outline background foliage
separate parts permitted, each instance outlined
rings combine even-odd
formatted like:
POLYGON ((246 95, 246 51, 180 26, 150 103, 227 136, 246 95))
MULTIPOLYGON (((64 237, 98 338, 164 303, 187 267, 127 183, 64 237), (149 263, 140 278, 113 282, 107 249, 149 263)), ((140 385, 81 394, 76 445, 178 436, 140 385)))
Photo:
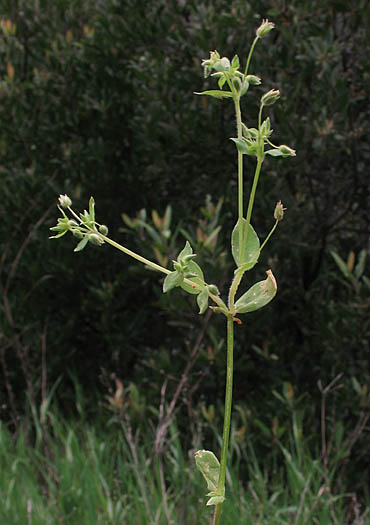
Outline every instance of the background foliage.
MULTIPOLYGON (((96 198, 98 220, 109 224, 111 236, 168 266, 188 237, 207 268, 207 280, 222 284, 230 279, 229 238, 235 219, 235 148, 227 138, 235 134, 232 108, 225 102, 204 100, 192 94, 208 87, 201 75, 200 62, 214 48, 227 57, 237 53, 243 61, 261 18, 268 18, 277 24, 273 36, 261 42, 249 72, 263 76, 263 89, 280 88, 282 96, 269 115, 281 141, 297 149, 297 157, 288 163, 266 161, 253 225, 262 238, 271 228, 276 200, 282 199, 288 210, 258 269, 272 267, 280 290, 272 306, 249 316, 237 333, 235 397, 241 432, 258 433, 261 450, 269 451, 276 432, 282 435, 289 410, 298 403, 307 416, 307 432, 320 434, 320 408, 324 389, 335 377, 342 388, 331 392, 328 424, 334 433, 342 424, 347 449, 342 463, 348 475, 360 488, 369 472, 365 436, 369 406, 369 261, 369 180, 367 166, 370 157, 368 88, 369 80, 369 37, 369 10, 366 2, 332 0, 324 6, 318 1, 267 2, 210 0, 194 1, 43 0, 38 2, 1 0, 0 93, 1 292, 2 296, 0 339, 2 418, 16 427, 23 413, 26 394, 36 406, 42 406, 58 379, 57 397, 67 415, 75 407, 72 376, 91 400, 90 412, 112 386, 112 377, 137 386, 137 417, 159 419, 158 407, 175 400, 174 409, 180 410, 179 429, 195 428, 200 417, 213 420, 212 409, 223 397, 224 365, 223 327, 215 316, 198 317, 193 302, 178 291, 162 297, 160 277, 107 248, 90 248, 90 256, 74 254, 71 239, 56 243, 48 240, 48 228, 54 224, 56 195, 66 192, 82 210, 91 194, 96 198), (159 220, 171 204, 172 220, 166 226, 159 220)), ((257 87, 249 97, 248 120, 253 123, 261 91, 257 87)))

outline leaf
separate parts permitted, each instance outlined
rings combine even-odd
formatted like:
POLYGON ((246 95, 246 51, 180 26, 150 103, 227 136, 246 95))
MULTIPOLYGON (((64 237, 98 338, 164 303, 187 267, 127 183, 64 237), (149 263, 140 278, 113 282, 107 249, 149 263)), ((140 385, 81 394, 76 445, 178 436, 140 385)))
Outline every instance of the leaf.
POLYGON ((167 275, 164 281, 163 286, 163 293, 165 293, 178 286, 180 286, 184 278, 183 274, 177 271, 174 271, 167 275))
POLYGON ((224 75, 220 77, 218 81, 218 85, 221 91, 223 86, 226 81, 226 77, 224 75))
MULTIPOLYGON (((200 285, 204 285, 204 275, 202 270, 198 264, 193 261, 188 261, 188 271, 186 275, 189 279, 195 283, 200 285), (191 277, 187 274, 191 274, 197 277, 191 277)), ((181 286, 182 288, 189 293, 193 294, 197 294, 201 291, 198 287, 196 288, 189 284, 182 281, 181 286)))
POLYGON ((205 450, 198 450, 195 454, 195 459, 196 465, 198 469, 206 480, 208 490, 212 491, 216 491, 218 483, 220 468, 220 464, 217 458, 213 452, 205 450))
POLYGON ((197 299, 197 303, 199 307, 199 314, 202 314, 208 309, 209 293, 206 287, 198 294, 197 299))
POLYGON ((74 252, 78 252, 83 250, 88 242, 89 240, 89 239, 88 235, 85 235, 83 239, 79 242, 74 250, 74 252))
POLYGON ((365 249, 364 249, 362 250, 361 250, 358 256, 358 261, 354 270, 355 277, 358 279, 360 278, 364 271, 367 253, 365 249))
POLYGON ((171 224, 172 210, 171 205, 167 205, 163 219, 163 225, 162 223, 163 229, 164 230, 169 230, 171 224))
POLYGON ((236 145, 239 152, 243 154, 250 155, 256 155, 257 148, 257 144, 254 142, 250 140, 243 138, 231 138, 231 140, 235 142, 236 145))
POLYGON ((235 304, 235 313, 245 313, 255 311, 261 308, 270 302, 275 297, 277 290, 277 286, 275 278, 270 270, 267 271, 267 279, 259 282, 254 285, 244 294, 239 298, 235 304))
POLYGON ((332 251, 330 251, 331 254, 334 260, 339 268, 343 274, 347 279, 351 279, 351 277, 352 277, 346 264, 343 260, 336 252, 332 251))
POLYGON ((185 247, 183 249, 179 254, 177 258, 178 262, 179 261, 185 257, 185 256, 193 254, 193 251, 189 241, 186 241, 185 247))
POLYGON ((231 67, 237 69, 238 69, 240 65, 238 55, 235 55, 232 60, 231 67))
POLYGON ((249 269, 253 267, 258 260, 260 252, 260 243, 256 233, 251 225, 247 229, 247 223, 246 219, 239 219, 234 228, 232 234, 232 238, 231 240, 233 257, 237 266, 240 267, 248 262, 250 265, 249 269), (242 229, 241 243, 240 247, 240 229, 242 229))
POLYGON ((267 154, 274 157, 283 156, 284 156, 283 152, 278 149, 271 149, 266 151, 265 150, 265 154, 267 154))
POLYGON ((212 495, 212 497, 207 501, 206 505, 208 506, 212 505, 216 505, 223 502, 225 499, 226 498, 222 495, 213 495, 213 493, 209 493, 208 496, 212 495))
POLYGON ((212 452, 204 450, 200 450, 195 453, 195 460, 197 468, 201 472, 207 483, 208 490, 211 491, 206 495, 211 497, 206 504, 207 506, 214 505, 221 503, 225 500, 224 493, 224 488, 222 494, 218 489, 218 482, 220 471, 220 464, 217 458, 212 452))
POLYGON ((223 98, 233 97, 233 93, 228 91, 214 90, 207 90, 209 91, 199 92, 195 92, 195 94, 202 95, 207 95, 212 96, 216 98, 222 99, 223 98))

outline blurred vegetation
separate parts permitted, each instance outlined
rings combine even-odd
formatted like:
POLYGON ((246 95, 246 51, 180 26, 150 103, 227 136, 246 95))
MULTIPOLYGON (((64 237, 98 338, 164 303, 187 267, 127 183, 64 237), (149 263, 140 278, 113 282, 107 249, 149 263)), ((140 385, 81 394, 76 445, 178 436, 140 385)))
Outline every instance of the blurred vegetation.
MULTIPOLYGON (((270 454, 275 431, 284 432, 287 411, 277 394, 290 387, 307 411, 304 432, 322 439, 322 396, 330 394, 332 411, 325 414, 328 433, 342 432, 347 444, 340 476, 363 495, 370 468, 367 441, 369 409, 369 288, 370 180, 368 176, 370 107, 367 102, 369 78, 369 9, 366 0, 331 0, 324 5, 317 0, 288 2, 205 0, 149 0, 142 3, 132 0, 39 0, 2 0, 0 10, 0 211, 1 215, 0 260, 1 311, 0 324, 1 418, 15 431, 24 412, 26 395, 41 411, 53 386, 59 380, 58 399, 66 416, 75 412, 75 394, 71 374, 76 377, 85 394, 103 390, 112 378, 135 383, 145 417, 164 424, 165 434, 155 445, 160 451, 175 412, 184 447, 191 447, 189 430, 203 411, 218 409, 224 388, 224 326, 215 315, 198 316, 191 299, 177 291, 163 297, 161 277, 105 247, 74 255, 72 240, 57 243, 48 240, 50 226, 55 224, 57 194, 67 193, 81 210, 93 194, 97 203, 97 219, 109 225, 111 236, 168 266, 188 238, 207 271, 207 277, 224 291, 232 271, 227 249, 235 219, 235 148, 228 139, 235 134, 232 110, 227 104, 195 97, 192 92, 207 89, 199 63, 215 48, 223 55, 244 58, 261 18, 268 18, 277 24, 272 37, 260 43, 249 72, 262 76, 263 84, 248 96, 251 119, 263 89, 280 88, 282 96, 269 115, 281 141, 295 148, 298 156, 289 163, 266 161, 256 205, 254 227, 262 238, 271 228, 276 201, 282 199, 287 212, 264 257, 278 279, 278 296, 270 307, 249 316, 238 332, 236 354, 235 401, 257 438, 256 454, 270 454), (170 222, 161 221, 171 206, 170 222), (337 377, 335 390, 324 391, 337 377)), ((95 397, 89 410, 94 414, 95 397)))

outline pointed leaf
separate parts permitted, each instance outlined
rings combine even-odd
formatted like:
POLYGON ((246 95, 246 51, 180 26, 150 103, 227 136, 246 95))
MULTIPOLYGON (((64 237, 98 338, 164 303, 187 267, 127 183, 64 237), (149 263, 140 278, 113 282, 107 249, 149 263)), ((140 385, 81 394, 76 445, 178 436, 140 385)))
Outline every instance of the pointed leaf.
POLYGON ((169 230, 171 223, 172 213, 172 209, 171 205, 167 205, 163 219, 163 230, 169 230))
POLYGON ((184 278, 184 277, 180 272, 176 271, 174 271, 167 275, 164 281, 163 286, 163 293, 165 293, 170 290, 178 286, 180 286, 184 278))
POLYGON ((331 254, 337 265, 345 277, 349 279, 351 278, 351 274, 346 264, 343 260, 336 252, 332 251, 330 251, 331 254))
POLYGON ((223 75, 219 78, 218 83, 218 85, 220 89, 221 91, 222 89, 222 88, 226 81, 226 77, 223 75))
POLYGON ((88 235, 85 235, 84 237, 78 244, 74 250, 74 252, 78 252, 83 250, 87 244, 89 240, 89 239, 88 235))
POLYGON ((208 309, 209 293, 206 287, 198 294, 197 299, 197 303, 199 307, 199 314, 202 314, 208 309))
MULTIPOLYGON (((191 279, 190 280, 199 285, 204 285, 204 275, 202 270, 198 264, 193 261, 189 261, 188 266, 187 265, 188 271, 185 276, 191 279), (191 273, 192 277, 189 276, 191 273)), ((199 287, 193 288, 189 283, 182 282, 181 285, 182 288, 189 293, 196 294, 200 293, 201 289, 199 287)))
POLYGON ((265 150, 265 154, 267 154, 274 157, 283 156, 284 156, 282 152, 278 149, 271 149, 266 151, 265 150))
POLYGON ((359 279, 363 273, 364 272, 367 253, 365 249, 362 249, 359 254, 358 257, 358 261, 354 270, 355 278, 359 279))
POLYGON ((258 260, 260 251, 260 243, 256 233, 251 225, 247 229, 247 223, 246 219, 240 219, 237 223, 233 230, 231 244, 232 242, 232 252, 235 262, 238 267, 246 263, 252 264, 249 269, 253 267, 258 260), (240 238, 240 229, 242 229, 242 233, 240 238), (240 247, 240 239, 242 243, 240 247))
POLYGON ((233 140, 237 147, 237 148, 240 153, 248 155, 255 156, 257 151, 257 143, 249 139, 243 138, 231 138, 232 142, 233 140))
POLYGON ((206 505, 208 506, 212 505, 216 505, 223 502, 226 499, 224 498, 226 497, 217 495, 218 496, 213 496, 207 501, 206 505))
POLYGON ((179 254, 177 258, 178 261, 182 260, 185 256, 193 254, 193 251, 189 241, 186 241, 185 247, 183 249, 179 254))
POLYGON ((267 270, 267 279, 259 282, 252 286, 246 293, 241 296, 235 304, 235 313, 245 313, 257 310, 269 303, 274 297, 277 291, 277 284, 271 270, 267 270))
POLYGON ((217 458, 213 452, 205 450, 198 450, 195 454, 195 459, 196 465, 198 469, 201 473, 205 479, 207 483, 208 490, 212 491, 216 491, 217 489, 218 482, 220 470, 220 464, 217 458))
POLYGON ((207 95, 212 96, 219 99, 224 98, 233 97, 233 93, 228 91, 214 90, 206 90, 208 91, 200 92, 195 92, 195 94, 202 95, 207 95))

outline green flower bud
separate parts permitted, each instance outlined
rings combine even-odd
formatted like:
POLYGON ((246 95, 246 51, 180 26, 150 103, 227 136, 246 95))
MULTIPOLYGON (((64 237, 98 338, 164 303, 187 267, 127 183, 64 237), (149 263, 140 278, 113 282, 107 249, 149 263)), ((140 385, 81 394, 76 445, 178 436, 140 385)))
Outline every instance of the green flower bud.
POLYGON ((91 243, 99 246, 103 244, 104 242, 98 234, 94 233, 89 233, 88 235, 88 239, 91 243))
POLYGON ((282 152, 283 156, 283 157, 296 156, 296 151, 293 149, 285 145, 280 145, 278 149, 282 152))
POLYGON ((84 236, 84 234, 78 230, 72 230, 72 234, 79 240, 81 240, 84 236))
POLYGON ((274 104, 280 97, 280 93, 279 90, 275 90, 273 89, 271 90, 262 96, 261 101, 262 105, 266 106, 274 104))
POLYGON ((208 291, 212 294, 217 296, 221 294, 220 293, 219 290, 217 286, 213 284, 209 285, 208 286, 208 291))
POLYGON ((72 204, 72 202, 70 198, 65 194, 66 195, 60 195, 58 199, 59 203, 63 208, 67 208, 71 206, 72 204))
POLYGON ((284 208, 282 203, 281 200, 277 202, 274 212, 274 216, 275 220, 280 221, 282 220, 284 216, 284 210, 285 212, 286 208, 284 208))
POLYGON ((268 116, 265 121, 262 123, 261 128, 261 133, 263 137, 269 137, 272 133, 272 131, 270 127, 270 120, 268 116))
POLYGON ((108 233, 108 227, 105 225, 100 225, 99 230, 99 232, 103 235, 107 235, 108 233))
POLYGON ((257 76, 253 75, 247 75, 246 78, 248 82, 252 85, 260 85, 261 83, 261 78, 257 76))
POLYGON ((267 18, 266 20, 262 20, 262 22, 258 29, 256 30, 256 34, 259 38, 263 38, 265 36, 275 27, 274 23, 269 22, 267 18))

